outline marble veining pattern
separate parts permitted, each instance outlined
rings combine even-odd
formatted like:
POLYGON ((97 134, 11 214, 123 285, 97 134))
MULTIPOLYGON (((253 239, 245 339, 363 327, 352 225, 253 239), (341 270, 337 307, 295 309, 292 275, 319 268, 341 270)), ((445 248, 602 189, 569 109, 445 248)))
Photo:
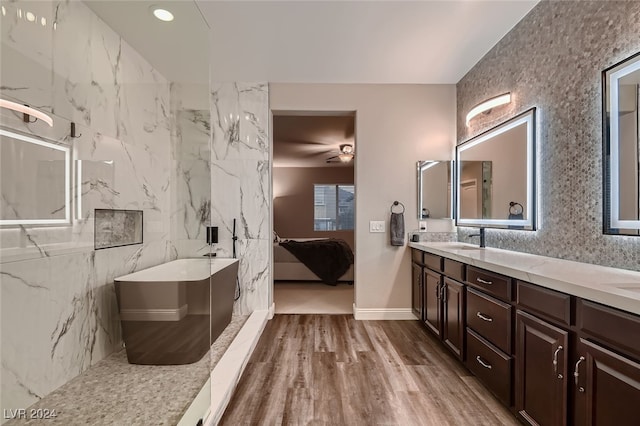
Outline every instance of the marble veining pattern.
POLYGON ((38 135, 71 147, 75 171, 82 162, 82 175, 74 175, 72 192, 73 222, 70 226, 48 227, 24 226, 0 230, 1 247, 0 254, 2 350, 2 409, 25 408, 78 375, 120 347, 121 340, 113 278, 175 259, 179 253, 170 238, 171 192, 172 188, 169 95, 170 83, 81 1, 28 2, 20 0, 2 3, 15 17, 15 9, 31 10, 48 21, 46 26, 32 24, 9 17, 2 22, 1 92, 3 96, 52 112, 56 124, 51 128, 39 122, 25 124, 17 114, 3 109, 0 113, 1 125, 26 133, 38 135), (93 252, 93 208, 144 210, 144 244, 93 252), (69 134, 70 121, 76 121, 78 138, 72 139, 69 134))
POLYGON ((247 315, 257 309, 267 309, 270 283, 269 258, 271 239, 269 216, 270 212, 270 176, 268 130, 268 86, 263 83, 212 83, 211 106, 212 146, 211 173, 211 224, 219 227, 219 243, 214 247, 219 256, 231 257, 233 243, 232 238, 233 222, 236 218, 237 251, 240 262, 239 272, 241 296, 234 306, 234 312, 247 315))
POLYGON ((212 346, 208 354, 196 363, 184 365, 158 366, 134 365, 127 362, 125 350, 121 350, 101 361, 79 376, 53 392, 29 408, 36 409, 56 409, 57 418, 47 420, 10 420, 6 425, 52 424, 69 425, 171 425, 177 424, 189 405, 208 379, 211 369, 216 366, 241 330, 247 320, 248 316, 235 316, 212 346))
POLYGON ((211 195, 209 137, 210 139, 210 125, 209 112, 202 110, 182 110, 177 112, 177 117, 175 130, 172 136, 174 143, 175 174, 176 188, 175 187, 176 205, 172 213, 172 239, 205 239, 205 227, 210 223, 211 195))
MULTIPOLYGON (((487 229, 487 246, 640 271, 640 237, 603 235, 601 71, 639 51, 638 24, 640 20, 640 1, 542 1, 497 44, 457 85, 457 131, 459 143, 531 107, 538 107, 537 141, 539 230, 535 232, 487 229), (475 118, 469 127, 465 127, 465 116, 472 107, 486 99, 508 91, 514 96, 511 104, 475 118)), ((468 241, 467 236, 474 230, 459 227, 459 241, 468 241)))

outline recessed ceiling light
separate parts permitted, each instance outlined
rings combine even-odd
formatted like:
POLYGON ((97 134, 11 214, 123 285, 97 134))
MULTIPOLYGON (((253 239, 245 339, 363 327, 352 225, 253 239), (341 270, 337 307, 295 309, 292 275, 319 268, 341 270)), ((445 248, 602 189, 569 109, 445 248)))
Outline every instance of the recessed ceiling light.
POLYGON ((152 10, 153 15, 158 19, 166 22, 173 21, 174 17, 172 13, 168 10, 156 7, 153 7, 152 10))
POLYGON ((28 11, 26 14, 26 19, 30 22, 34 22, 36 18, 36 17, 32 12, 28 11))

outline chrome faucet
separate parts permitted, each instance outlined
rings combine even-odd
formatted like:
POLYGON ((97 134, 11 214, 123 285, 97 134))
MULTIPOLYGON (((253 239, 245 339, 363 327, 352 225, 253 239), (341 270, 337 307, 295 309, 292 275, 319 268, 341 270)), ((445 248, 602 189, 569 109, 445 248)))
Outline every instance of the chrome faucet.
POLYGON ((479 228, 479 233, 477 234, 472 234, 468 236, 469 238, 472 237, 476 237, 476 236, 480 237, 479 246, 480 248, 484 248, 486 247, 485 242, 486 244, 485 235, 485 228, 481 228, 483 227, 479 228))

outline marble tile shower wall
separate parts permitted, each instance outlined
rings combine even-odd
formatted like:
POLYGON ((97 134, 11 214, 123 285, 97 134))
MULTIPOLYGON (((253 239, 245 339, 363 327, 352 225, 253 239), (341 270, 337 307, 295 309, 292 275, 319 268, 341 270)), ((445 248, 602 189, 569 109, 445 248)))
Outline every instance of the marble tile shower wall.
MULTIPOLYGON (((602 235, 602 136, 601 71, 640 50, 638 27, 640 20, 640 2, 576 1, 542 1, 483 58, 457 85, 457 131, 459 143, 530 107, 538 107, 537 141, 538 145, 538 193, 540 226, 537 232, 491 230, 487 231, 487 245, 501 248, 640 271, 640 238, 602 235), (508 91, 514 95, 511 104, 488 115, 476 117, 469 128, 465 127, 465 114, 475 105, 488 98, 508 91)), ((470 229, 460 229, 459 238, 465 241, 470 229)))
MULTIPOLYGON (((24 408, 76 376, 120 346, 121 338, 113 282, 113 277, 176 258, 176 253, 169 236, 170 221, 171 153, 168 82, 129 45, 79 1, 51 2, 3 2, 9 13, 2 18, 2 94, 52 112, 56 123, 51 130, 37 122, 27 125, 6 114, 2 116, 2 125, 45 136, 71 145, 76 159, 83 160, 81 220, 68 227, 23 229, 29 243, 38 245, 32 259, 10 261, 4 255, 0 267, 1 291, 2 371, 2 409, 24 408), (144 210, 144 245, 93 251, 93 226, 90 214, 94 207, 144 210), (45 19, 32 23, 15 18, 19 7, 45 19), (81 138, 70 140, 68 119, 77 122, 81 138), (53 250, 61 243, 65 243, 68 251, 53 250)), ((19 229, 1 229, 2 249, 15 244, 19 229)))
MULTIPOLYGON (((206 226, 210 223, 211 191, 210 132, 210 114, 209 110, 175 109, 173 115, 175 122, 172 127, 173 169, 173 181, 171 223, 171 239, 180 258, 198 256, 208 252, 209 248, 206 242, 206 226)), ((174 98, 172 91, 172 103, 174 98)))
POLYGON ((219 242, 216 249, 220 256, 231 257, 233 244, 232 237, 233 219, 237 219, 237 253, 240 260, 239 275, 242 296, 234 306, 234 313, 248 314, 257 309, 267 309, 269 305, 269 255, 272 243, 270 226, 270 188, 268 122, 269 118, 268 87, 266 83, 211 83, 211 121, 212 131, 211 190, 212 194, 211 223, 219 228, 219 242))

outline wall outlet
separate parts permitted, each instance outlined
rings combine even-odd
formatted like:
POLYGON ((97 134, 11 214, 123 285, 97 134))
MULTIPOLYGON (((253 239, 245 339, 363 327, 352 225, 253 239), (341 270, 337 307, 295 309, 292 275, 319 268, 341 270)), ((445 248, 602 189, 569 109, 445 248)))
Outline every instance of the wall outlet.
POLYGON ((425 221, 419 221, 419 232, 426 232, 427 230, 427 222, 425 221))
POLYGON ((385 232, 385 221, 370 221, 370 233, 381 233, 385 232))

